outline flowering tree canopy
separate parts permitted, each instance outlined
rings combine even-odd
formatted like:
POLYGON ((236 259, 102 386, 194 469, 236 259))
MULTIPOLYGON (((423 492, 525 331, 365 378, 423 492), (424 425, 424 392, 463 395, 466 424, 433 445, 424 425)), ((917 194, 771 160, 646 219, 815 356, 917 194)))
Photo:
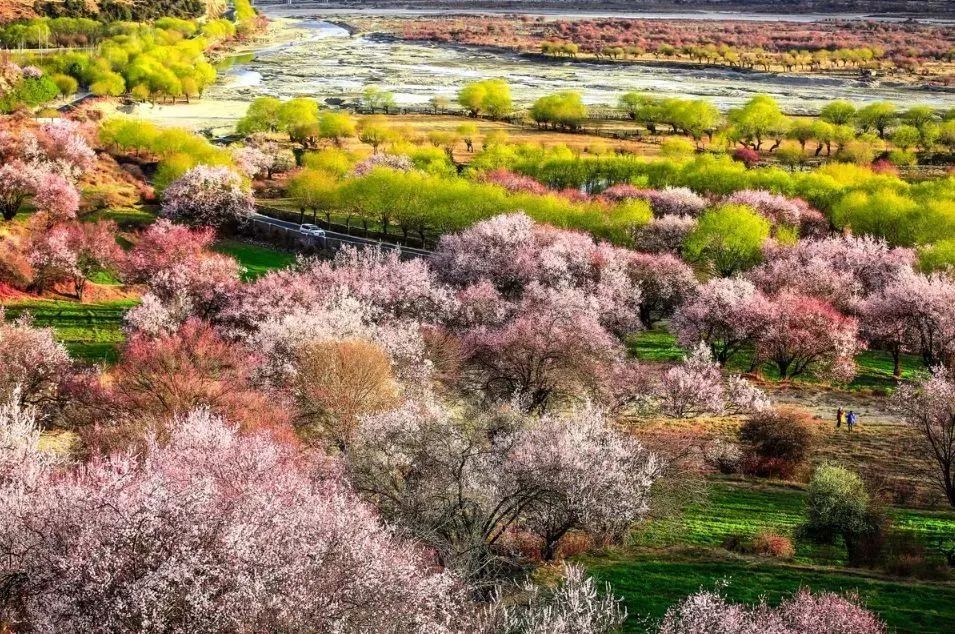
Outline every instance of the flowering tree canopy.
POLYGON ((905 416, 906 422, 918 431, 922 442, 918 452, 928 460, 935 462, 937 469, 933 471, 932 477, 944 492, 950 504, 955 507, 955 383, 949 370, 938 369, 931 378, 918 386, 902 386, 895 395, 895 402, 905 416))
POLYGON ((58 401, 60 383, 72 374, 72 363, 66 348, 55 339, 52 329, 34 327, 27 315, 12 322, 5 321, 2 309, 0 309, 0 397, 6 402, 16 391, 18 400, 27 405, 38 407, 41 415, 58 401))
POLYGON ((854 312, 858 310, 858 303, 896 281, 910 271, 914 262, 914 252, 910 249, 892 248, 883 240, 866 236, 858 237, 848 236, 819 239, 804 239, 791 246, 783 246, 769 241, 764 248, 765 262, 749 273, 749 279, 768 292, 776 292, 785 289, 817 297, 831 303, 844 311, 854 312))
POLYGON ((613 536, 646 513, 649 488, 661 464, 630 437, 615 430, 597 410, 587 409, 535 420, 508 407, 487 412, 455 412, 433 401, 408 402, 395 411, 364 418, 346 455, 356 486, 391 520, 426 539, 439 552, 442 562, 474 580, 485 576, 493 560, 493 550, 508 528, 518 522, 541 534, 552 554, 554 545, 566 531, 577 528, 613 536))
POLYGON ((200 165, 189 170, 181 177, 169 185, 164 194, 162 211, 165 216, 175 221, 194 226, 205 226, 217 228, 228 225, 243 224, 254 212, 254 201, 238 174, 226 167, 200 165))
POLYGON ((763 324, 769 301, 748 281, 736 278, 719 278, 710 281, 700 287, 699 292, 693 296, 678 309, 672 321, 672 325, 682 346, 691 348, 701 341, 709 345, 715 359, 722 365, 746 345, 752 342, 763 324))
POLYGON ((523 213, 498 216, 476 224, 463 232, 443 237, 433 258, 433 265, 441 280, 456 287, 464 287, 487 279, 506 299, 519 300, 527 288, 532 286, 555 289, 570 288, 589 296, 598 311, 601 322, 615 331, 624 332, 635 329, 640 297, 639 287, 627 277, 628 252, 603 243, 597 243, 587 234, 560 230, 536 223, 523 213))
MULTIPOLYGON (((173 327, 190 314, 206 318, 222 308, 237 290, 240 270, 239 265, 233 258, 213 252, 209 249, 215 237, 214 231, 209 227, 194 229, 174 224, 166 219, 159 219, 143 232, 125 258, 124 271, 128 281, 145 284, 153 298, 147 308, 162 308, 179 316, 169 322, 173 327), (177 305, 181 310, 173 310, 177 305)), ((132 321, 139 319, 134 311, 132 321)))
POLYGON ((864 319, 875 336, 881 340, 889 339, 893 346, 905 346, 920 353, 927 367, 934 367, 949 362, 955 354, 955 313, 952 309, 955 304, 955 285, 950 278, 942 274, 924 275, 909 271, 887 286, 879 293, 871 297, 866 306, 875 311, 870 318, 864 319))
POLYGON ((25 163, 19 160, 15 160, 0 165, 0 209, 5 220, 12 220, 26 199, 35 193, 37 188, 45 175, 44 171, 34 164, 30 163, 25 163))
POLYGON ((665 215, 654 219, 634 232, 633 239, 635 248, 641 251, 652 253, 663 253, 668 252, 677 253, 681 251, 688 236, 693 232, 697 225, 697 220, 690 216, 684 215, 665 215))
POLYGON ((128 341, 112 374, 108 398, 115 425, 120 428, 130 419, 146 426, 159 427, 174 416, 183 414, 196 407, 204 407, 237 423, 244 429, 270 428, 280 429, 287 425, 290 417, 281 400, 256 388, 253 382, 255 369, 259 362, 258 357, 243 346, 227 341, 205 323, 191 319, 176 331, 153 337, 137 334, 128 341))
POLYGON ((706 414, 747 413, 763 411, 770 406, 770 401, 764 392, 739 376, 730 376, 728 380, 724 380, 720 366, 713 361, 709 347, 701 342, 682 363, 665 371, 660 379, 658 394, 662 411, 668 415, 677 417, 698 416, 706 414))
POLYGON ((34 205, 39 212, 45 213, 53 224, 59 223, 74 219, 79 208, 80 195, 74 184, 63 176, 53 172, 48 172, 42 176, 36 186, 33 201, 34 205))
POLYGON ((352 169, 352 175, 359 177, 366 176, 376 169, 388 169, 403 172, 408 172, 414 169, 414 165, 408 157, 404 155, 388 154, 375 154, 359 163, 352 169))
POLYGON ((815 372, 825 374, 840 380, 850 380, 855 373, 854 356, 862 347, 858 337, 858 323, 855 318, 842 315, 830 305, 820 300, 784 291, 772 299, 761 328, 756 335, 757 355, 759 359, 774 362, 783 380, 800 375, 811 369, 815 372))
POLYGON ((641 292, 639 311, 640 320, 646 328, 650 328, 657 321, 670 317, 676 308, 695 292, 698 285, 692 269, 677 256, 669 254, 654 254, 634 253, 626 264, 629 278, 638 284, 641 292))
MULTIPOLYGON (((164 445, 151 437, 142 461, 121 453, 66 472, 33 463, 37 474, 34 487, 0 486, 0 545, 4 552, 0 575, 11 581, 0 611, 6 622, 23 624, 38 632, 113 630, 119 631, 246 630, 288 631, 333 628, 395 632, 455 631, 459 619, 467 621, 466 606, 452 576, 429 571, 424 556, 380 526, 374 513, 357 500, 320 459, 309 458, 263 434, 243 434, 201 409, 178 420, 164 445)), ((9 461, 10 450, 0 443, 0 466, 9 461)), ((19 461, 33 461, 36 452, 21 451, 19 461)))
POLYGON ((815 634, 823 632, 838 632, 842 634, 885 634, 886 626, 877 617, 854 601, 832 593, 813 594, 807 590, 802 590, 774 608, 764 603, 752 607, 730 603, 718 592, 702 591, 690 596, 681 603, 669 609, 656 634, 677 634, 718 632, 722 634, 744 634, 760 632, 768 634, 815 634))

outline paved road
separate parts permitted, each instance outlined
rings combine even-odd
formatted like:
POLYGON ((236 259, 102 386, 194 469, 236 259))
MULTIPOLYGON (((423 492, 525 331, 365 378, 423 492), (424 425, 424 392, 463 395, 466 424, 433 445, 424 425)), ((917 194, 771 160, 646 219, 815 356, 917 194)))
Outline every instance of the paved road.
MULTIPOLYGON (((433 252, 425 250, 408 247, 392 243, 384 242, 337 232, 325 230, 326 240, 336 240, 343 243, 359 246, 367 246, 376 247, 386 250, 396 250, 403 254, 419 257, 430 257, 433 252)), ((279 219, 260 213, 255 213, 252 217, 253 222, 259 222, 283 228, 298 233, 300 224, 279 219)))

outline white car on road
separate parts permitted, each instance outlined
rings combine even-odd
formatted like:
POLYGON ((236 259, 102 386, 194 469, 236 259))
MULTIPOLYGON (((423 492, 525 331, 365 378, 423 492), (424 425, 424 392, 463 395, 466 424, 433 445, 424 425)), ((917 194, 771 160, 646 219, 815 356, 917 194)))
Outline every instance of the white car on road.
POLYGON ((313 224, 301 224, 299 227, 299 232, 303 235, 310 237, 319 238, 326 238, 326 231, 313 224))

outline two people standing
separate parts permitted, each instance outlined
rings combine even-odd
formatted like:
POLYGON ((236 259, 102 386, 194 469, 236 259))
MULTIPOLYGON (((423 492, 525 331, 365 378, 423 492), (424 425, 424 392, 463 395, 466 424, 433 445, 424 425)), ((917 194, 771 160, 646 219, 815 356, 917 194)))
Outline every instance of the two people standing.
POLYGON ((837 410, 836 418, 837 420, 837 429, 841 428, 843 421, 845 421, 849 432, 851 433, 857 421, 857 415, 853 410, 849 410, 847 414, 841 406, 837 410))

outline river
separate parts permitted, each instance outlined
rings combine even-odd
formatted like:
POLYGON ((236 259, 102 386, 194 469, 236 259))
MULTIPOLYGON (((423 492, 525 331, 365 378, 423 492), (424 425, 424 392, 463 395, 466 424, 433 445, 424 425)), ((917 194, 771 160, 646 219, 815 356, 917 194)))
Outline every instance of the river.
POLYGON ((208 89, 202 101, 191 105, 137 107, 136 114, 154 120, 204 128, 228 126, 241 116, 248 102, 257 96, 333 98, 356 98, 368 84, 393 92, 399 105, 425 105, 436 94, 452 99, 462 83, 484 78, 505 77, 518 104, 528 104, 541 95, 561 90, 579 90, 588 104, 614 104, 621 93, 635 89, 663 96, 704 97, 723 110, 743 103, 755 94, 766 93, 778 99, 785 111, 795 114, 816 112, 826 102, 840 97, 858 103, 887 99, 903 106, 919 102, 942 108, 955 107, 955 95, 912 88, 869 84, 850 78, 735 71, 723 68, 680 68, 634 63, 603 64, 574 61, 552 61, 506 52, 445 45, 396 41, 361 35, 352 37, 344 28, 316 19, 279 19, 273 25, 277 42, 257 50, 254 55, 221 71, 219 81, 208 89))

